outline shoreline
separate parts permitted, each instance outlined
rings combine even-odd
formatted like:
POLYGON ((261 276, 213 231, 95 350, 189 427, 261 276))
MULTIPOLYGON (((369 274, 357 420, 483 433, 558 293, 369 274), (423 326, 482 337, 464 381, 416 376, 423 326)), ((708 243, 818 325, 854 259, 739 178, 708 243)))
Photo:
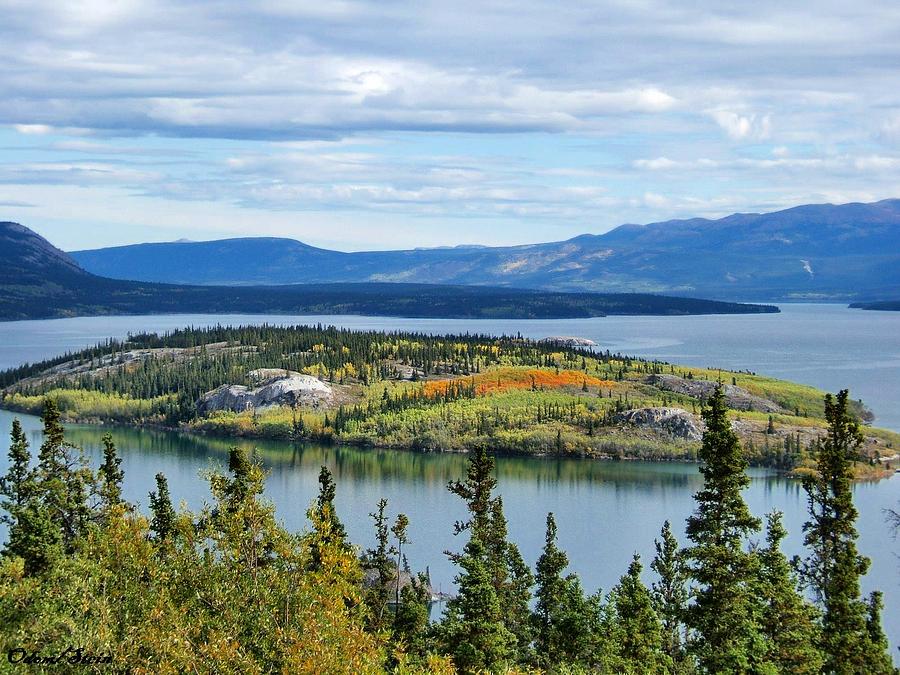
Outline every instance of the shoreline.
MULTIPOLYGON (((186 425, 174 427, 152 422, 126 422, 96 418, 64 418, 63 424, 93 427, 121 427, 133 430, 183 434, 197 438, 207 438, 225 441, 256 440, 294 444, 319 444, 327 446, 337 446, 367 450, 389 450, 413 454, 448 454, 465 455, 471 452, 471 448, 416 448, 409 444, 376 443, 333 436, 310 436, 298 438, 248 434, 224 434, 205 429, 193 429, 186 425)), ((701 462, 694 457, 661 454, 657 456, 641 457, 624 454, 573 452, 541 452, 529 453, 506 450, 489 450, 491 455, 499 458, 536 459, 542 460, 561 459, 571 459, 583 461, 618 462, 647 462, 661 464, 680 462, 699 466, 701 462)), ((854 465, 855 469, 854 482, 875 482, 887 479, 899 472, 900 468, 895 469, 891 464, 878 468, 858 460, 854 465)), ((810 471, 803 467, 787 470, 748 461, 749 467, 767 470, 780 477, 800 480, 810 471)), ((6 405, 0 401, 0 410, 40 417, 35 412, 6 405)))

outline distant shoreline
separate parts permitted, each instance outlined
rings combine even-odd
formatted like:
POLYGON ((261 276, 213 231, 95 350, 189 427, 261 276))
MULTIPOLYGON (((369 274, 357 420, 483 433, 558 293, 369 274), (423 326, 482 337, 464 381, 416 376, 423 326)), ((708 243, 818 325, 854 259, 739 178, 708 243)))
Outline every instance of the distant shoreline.
POLYGON ((848 308, 855 309, 859 309, 873 311, 900 311, 900 300, 892 300, 890 301, 860 302, 851 303, 848 308))

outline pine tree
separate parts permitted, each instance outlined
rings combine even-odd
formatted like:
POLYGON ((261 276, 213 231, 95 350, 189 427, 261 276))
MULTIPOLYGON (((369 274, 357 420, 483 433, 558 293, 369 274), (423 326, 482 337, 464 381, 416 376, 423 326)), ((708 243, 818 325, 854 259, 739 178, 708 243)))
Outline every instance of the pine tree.
POLYGON ((151 512, 150 530, 153 534, 153 538, 158 542, 170 541, 174 534, 176 514, 171 501, 167 479, 163 473, 157 473, 155 479, 157 490, 149 493, 149 504, 151 512))
POLYGON ((100 493, 104 506, 108 509, 122 503, 122 482, 125 475, 120 468, 122 460, 118 457, 116 448, 111 435, 107 433, 103 436, 102 441, 104 445, 103 454, 104 460, 99 469, 100 479, 100 493))
POLYGON ((609 651, 607 668, 613 672, 669 673, 673 668, 673 661, 664 651, 665 641, 662 625, 653 607, 653 602, 650 592, 640 579, 642 568, 639 555, 635 554, 627 572, 611 592, 609 601, 610 609, 607 616, 606 639, 609 651))
POLYGON ((683 552, 679 547, 677 540, 672 532, 670 522, 666 520, 661 531, 661 540, 654 541, 656 554, 651 566, 660 579, 652 583, 651 590, 655 609, 662 624, 663 636, 663 650, 676 664, 684 659, 683 642, 683 623, 688 602, 687 571, 683 552))
MULTIPOLYGON (((517 547, 507 541, 507 527, 501 500, 492 495, 497 480, 493 477, 494 461, 482 447, 470 453, 466 479, 462 481, 451 481, 447 488, 466 502, 469 518, 455 523, 454 534, 468 532, 470 537, 463 554, 450 554, 450 558, 464 569, 460 577, 467 580, 473 574, 487 573, 493 599, 497 603, 502 631, 504 647, 508 652, 504 658, 511 658, 517 651, 525 657, 531 641, 528 603, 530 599, 530 588, 533 582, 530 572, 522 559, 517 547), (480 556, 480 560, 472 560, 476 556, 480 556)), ((462 591, 460 587, 460 596, 448 603, 444 620, 449 627, 466 623, 462 611, 468 601, 460 598, 462 591)), ((474 592, 482 592, 477 578, 472 580, 474 592)), ((443 633, 445 637, 459 634, 453 629, 443 633)), ((486 598, 472 602, 486 603, 486 598)))
POLYGON ((319 493, 313 508, 316 517, 311 519, 318 531, 311 541, 311 569, 318 569, 321 563, 319 548, 316 542, 323 537, 330 544, 334 544, 348 551, 350 550, 345 528, 336 513, 334 502, 336 495, 336 487, 331 473, 326 466, 322 466, 318 477, 319 487, 319 493))
POLYGON ((485 552, 481 539, 472 536, 461 554, 455 558, 462 570, 455 579, 458 589, 456 597, 448 601, 439 631, 444 650, 452 656, 455 666, 461 673, 492 672, 501 671, 514 660, 515 636, 504 626, 504 617, 492 580, 492 575, 485 562, 485 552))
POLYGON ((543 668, 565 665, 577 666, 588 664, 594 636, 595 608, 585 597, 577 577, 573 575, 562 576, 568 564, 567 554, 557 547, 557 527, 553 513, 548 513, 546 524, 545 546, 536 564, 536 601, 532 621, 534 629, 534 659, 537 665, 543 668))
POLYGON ((879 591, 872 591, 867 600, 867 618, 866 625, 869 641, 871 645, 871 654, 869 665, 872 673, 897 673, 897 669, 894 668, 889 653, 889 645, 881 623, 881 612, 883 608, 883 594, 879 591))
POLYGON ((797 580, 787 559, 779 548, 787 533, 781 522, 782 513, 775 511, 767 515, 766 546, 759 550, 760 565, 759 594, 763 601, 761 628, 767 639, 769 660, 776 665, 779 671, 799 674, 820 672, 823 664, 823 658, 818 646, 819 639, 816 610, 799 593, 797 580))
POLYGON ((0 478, 0 494, 3 498, 0 502, 0 506, 6 513, 0 516, 0 521, 11 526, 14 522, 14 510, 24 506, 34 489, 30 464, 31 456, 27 439, 18 419, 14 419, 12 425, 10 444, 8 452, 8 469, 6 475, 0 478))
POLYGON ((396 553, 396 549, 390 545, 388 536, 389 528, 386 514, 387 500, 381 499, 378 503, 376 511, 369 514, 374 521, 376 537, 376 547, 368 550, 366 556, 366 563, 369 568, 375 570, 377 574, 377 580, 367 592, 367 604, 371 612, 370 628, 375 631, 380 630, 385 627, 387 606, 389 601, 389 586, 397 574, 397 570, 391 559, 392 555, 396 553))
POLYGON ((395 605, 399 606, 400 600, 401 562, 403 558, 402 550, 404 545, 411 543, 408 537, 408 530, 409 520, 407 516, 401 513, 397 517, 395 522, 391 529, 396 539, 397 543, 395 548, 397 556, 396 573, 395 600, 395 605))
POLYGON ((490 524, 491 512, 492 491, 496 486, 496 480, 493 476, 495 463, 482 446, 469 454, 469 464, 465 481, 451 481, 448 485, 448 490, 462 499, 466 503, 469 514, 469 520, 456 522, 454 526, 454 533, 458 534, 466 530, 470 531, 472 537, 484 540, 490 524))
POLYGON ((489 527, 485 537, 486 564, 491 572, 493 584, 499 600, 505 627, 516 637, 516 652, 521 662, 530 659, 529 651, 532 640, 531 627, 531 611, 529 606, 534 577, 522 557, 517 545, 508 541, 507 521, 504 514, 502 497, 498 497, 491 499, 489 527))
POLYGON ((817 473, 804 480, 810 518, 804 525, 805 543, 812 553, 799 567, 823 608, 821 637, 826 671, 840 673, 862 672, 873 673, 885 672, 886 655, 882 644, 874 643, 868 627, 881 622, 870 613, 878 610, 877 603, 869 606, 860 596, 860 578, 869 568, 869 560, 858 553, 855 542, 858 536, 855 525, 858 513, 853 504, 851 486, 853 461, 863 440, 859 425, 848 410, 848 390, 842 390, 834 397, 828 393, 825 398, 825 415, 828 428, 827 435, 816 443, 817 473))
POLYGON ((692 632, 688 647, 696 657, 701 668, 710 672, 741 672, 762 671, 769 667, 763 662, 767 649, 758 623, 760 608, 750 586, 757 574, 755 557, 743 549, 748 535, 759 530, 761 522, 753 517, 740 492, 750 484, 740 444, 729 422, 723 389, 719 383, 702 414, 706 426, 699 455, 705 485, 695 496, 697 509, 687 522, 687 535, 693 544, 686 552, 691 577, 696 583, 694 602, 688 609, 686 622, 692 632))
POLYGON ((85 460, 74 445, 66 441, 59 411, 53 400, 46 399, 43 410, 44 438, 38 454, 37 479, 37 491, 50 519, 59 528, 61 541, 66 552, 72 552, 78 539, 85 533, 92 516, 87 500, 89 489, 93 483, 94 477, 85 460))
POLYGON ((429 604, 431 599, 428 591, 429 585, 427 575, 421 573, 411 578, 410 583, 402 588, 400 595, 400 601, 395 611, 392 627, 393 639, 406 654, 421 658, 426 655, 428 647, 426 637, 429 620, 429 604))
POLYGON ((9 465, 6 475, 0 478, 0 508, 3 512, 0 521, 8 526, 7 540, 2 552, 5 557, 18 557, 23 559, 25 574, 31 576, 39 574, 50 568, 62 552, 60 531, 40 497, 39 488, 35 480, 35 473, 30 467, 31 456, 26 437, 18 420, 13 421, 9 451, 9 465))

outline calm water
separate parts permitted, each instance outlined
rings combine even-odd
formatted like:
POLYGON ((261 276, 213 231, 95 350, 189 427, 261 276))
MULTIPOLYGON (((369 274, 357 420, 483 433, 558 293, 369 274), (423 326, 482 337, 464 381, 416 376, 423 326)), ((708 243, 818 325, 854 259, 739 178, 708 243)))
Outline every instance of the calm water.
MULTIPOLYGON (((319 321, 357 328, 402 328, 433 332, 470 331, 516 333, 538 337, 553 334, 583 335, 615 351, 701 365, 718 365, 786 377, 833 390, 847 386, 874 409, 882 425, 900 430, 900 314, 859 312, 828 305, 785 306, 783 314, 739 317, 617 318, 563 321, 455 321, 390 319, 355 317, 224 317, 196 316, 92 318, 0 324, 0 368, 43 358, 105 338, 143 330, 165 330, 184 325, 251 322, 294 323, 319 321)), ((512 538, 518 542, 527 560, 533 564, 541 550, 546 512, 553 511, 559 524, 561 545, 568 551, 572 569, 581 575, 587 589, 609 589, 626 569, 632 553, 638 551, 648 566, 660 525, 668 518, 679 532, 693 507, 692 495, 700 485, 696 465, 500 458, 498 462, 499 488, 504 497, 512 538)), ((324 463, 334 472, 338 486, 337 507, 353 540, 366 547, 372 543, 369 514, 380 497, 388 498, 392 515, 401 509, 411 517, 410 562, 417 567, 429 566, 436 586, 451 588, 454 571, 441 552, 462 547, 452 534, 452 522, 463 515, 460 503, 446 491, 446 481, 463 476, 466 457, 265 442, 255 444, 271 472, 266 491, 288 528, 305 528, 305 510, 316 494, 318 469, 324 463)), ((118 428, 113 430, 124 459, 127 498, 145 505, 155 472, 162 471, 169 477, 173 497, 196 509, 209 495, 198 473, 226 460, 228 443, 178 434, 118 428)), ((885 591, 885 627, 894 646, 900 642, 900 542, 893 539, 884 518, 884 509, 900 504, 900 477, 854 487, 859 512, 860 549, 874 561, 863 587, 885 591)), ((790 534, 784 546, 789 554, 802 553, 801 527, 805 517, 805 500, 798 483, 757 471, 745 497, 758 516, 774 508, 783 510, 790 534)), ((71 427, 71 436, 96 463, 103 428, 71 427)), ((6 467, 6 437, 13 415, 0 410, 0 471, 6 467)), ((40 442, 38 419, 21 415, 34 446, 40 442)))

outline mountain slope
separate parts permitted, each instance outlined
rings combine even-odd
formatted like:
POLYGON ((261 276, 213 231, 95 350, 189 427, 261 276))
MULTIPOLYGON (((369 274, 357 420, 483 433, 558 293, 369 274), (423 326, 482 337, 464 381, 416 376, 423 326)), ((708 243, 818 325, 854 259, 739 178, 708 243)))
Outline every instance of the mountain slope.
POLYGON ((84 271, 68 256, 35 233, 16 223, 0 223, 0 320, 107 314, 201 313, 357 314, 392 316, 455 318, 568 318, 623 314, 678 314, 749 313, 778 311, 771 307, 649 295, 614 295, 549 292, 520 289, 423 284, 355 283, 238 287, 178 285, 108 279, 84 271))
POLYGON ((375 281, 471 284, 604 292, 654 292, 736 299, 849 299, 891 297, 900 286, 900 200, 887 200, 871 204, 809 205, 766 214, 737 214, 716 220, 701 219, 677 220, 645 225, 624 225, 602 235, 583 235, 566 241, 513 247, 469 247, 346 253, 316 248, 289 239, 257 238, 137 245, 73 252, 72 256, 88 271, 112 277, 164 282, 236 285, 375 281))

